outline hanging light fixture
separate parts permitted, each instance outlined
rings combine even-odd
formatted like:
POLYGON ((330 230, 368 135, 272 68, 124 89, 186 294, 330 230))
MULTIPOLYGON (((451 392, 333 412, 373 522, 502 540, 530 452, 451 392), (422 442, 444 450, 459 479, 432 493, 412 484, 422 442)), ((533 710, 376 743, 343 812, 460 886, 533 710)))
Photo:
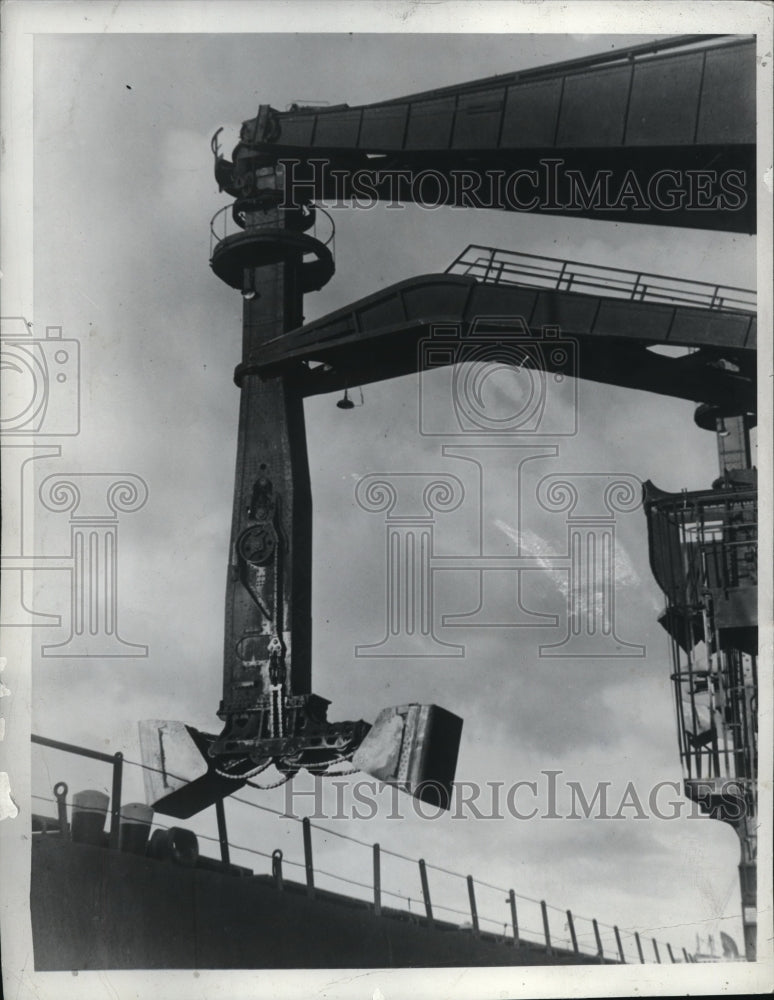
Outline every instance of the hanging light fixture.
POLYGON ((362 389, 360 386, 359 391, 360 399, 359 403, 355 403, 350 398, 346 387, 344 391, 344 395, 336 404, 337 408, 344 410, 350 410, 358 406, 364 405, 364 399, 362 389))

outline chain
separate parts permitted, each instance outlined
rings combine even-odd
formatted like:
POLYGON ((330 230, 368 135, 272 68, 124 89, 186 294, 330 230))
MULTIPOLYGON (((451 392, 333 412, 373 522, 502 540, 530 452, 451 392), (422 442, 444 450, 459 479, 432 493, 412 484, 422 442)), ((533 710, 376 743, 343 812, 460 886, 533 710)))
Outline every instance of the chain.
POLYGON ((256 782, 249 782, 250 786, 260 790, 269 790, 280 786, 290 780, 293 775, 292 774, 282 775, 282 778, 272 783, 266 785, 262 785, 256 782))
POLYGON ((269 767, 272 762, 272 759, 268 759, 265 763, 259 765, 254 769, 244 774, 237 774, 226 772, 218 768, 214 768, 215 773, 222 777, 232 780, 238 781, 248 779, 260 773, 269 767))
POLYGON ((333 771, 327 770, 332 766, 348 761, 352 759, 356 751, 353 750, 338 757, 333 761, 325 765, 325 770, 319 770, 312 767, 306 767, 307 770, 314 775, 322 777, 329 777, 344 776, 359 772, 359 768, 353 768, 342 771, 333 771))
MULTIPOLYGON (((354 756, 355 749, 341 755, 331 762, 317 767, 305 767, 312 775, 322 777, 340 777, 358 773, 359 769, 354 767, 341 771, 330 771, 330 767, 350 761, 354 756)), ((271 758, 246 773, 237 774, 224 771, 218 768, 214 768, 215 773, 224 778, 235 781, 246 781, 260 774, 270 766, 273 761, 271 758)), ((261 790, 269 790, 281 786, 292 778, 295 773, 290 773, 283 776, 275 782, 264 785, 254 782, 250 782, 251 786, 261 790)))
MULTIPOLYGON (((284 720, 285 694, 284 685, 286 674, 283 645, 275 631, 268 644, 269 660, 269 667, 270 727, 274 739, 284 737, 284 720)), ((282 598, 278 591, 275 595, 275 602, 282 598)))

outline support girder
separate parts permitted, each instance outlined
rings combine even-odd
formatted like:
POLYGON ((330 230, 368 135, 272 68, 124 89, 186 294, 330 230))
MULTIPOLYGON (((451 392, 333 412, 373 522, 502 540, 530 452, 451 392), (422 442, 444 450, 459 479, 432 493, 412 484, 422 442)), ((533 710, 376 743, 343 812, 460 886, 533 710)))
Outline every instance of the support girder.
POLYGON ((270 341, 250 353, 241 369, 269 377, 281 373, 294 377, 303 395, 313 395, 471 359, 470 344, 477 344, 475 327, 483 319, 495 329, 487 334, 488 360, 508 362, 517 346, 528 345, 531 366, 547 371, 558 370, 545 346, 544 331, 553 328, 576 345, 572 371, 562 370, 576 377, 653 392, 697 402, 730 405, 745 413, 755 409, 755 314, 622 299, 547 289, 483 284, 463 275, 423 275, 394 285, 270 341), (648 349, 667 346, 692 349, 680 357, 665 356, 648 349), (432 358, 427 353, 438 342, 449 348, 446 361, 437 351, 432 358))

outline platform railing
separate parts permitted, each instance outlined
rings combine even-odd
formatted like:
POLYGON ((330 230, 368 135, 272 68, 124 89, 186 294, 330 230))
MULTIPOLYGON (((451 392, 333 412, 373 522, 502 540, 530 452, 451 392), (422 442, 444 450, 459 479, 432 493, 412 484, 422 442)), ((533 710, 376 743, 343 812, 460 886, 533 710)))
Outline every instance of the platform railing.
POLYGON ((448 267, 446 273, 468 275, 483 283, 501 285, 515 285, 618 298, 633 301, 689 306, 721 312, 755 312, 757 308, 756 292, 738 287, 696 281, 641 271, 635 271, 472 244, 468 246, 448 267))
MULTIPOLYGON (((226 204, 216 211, 210 220, 209 227, 209 253, 211 258, 219 245, 229 238, 236 236, 251 228, 249 216, 240 206, 239 201, 226 204)), ((330 213, 321 206, 310 202, 304 209, 309 213, 314 213, 311 228, 313 236, 335 253, 335 223, 330 213)))
MULTIPOLYGON (((218 837, 197 833, 196 838, 219 845, 223 867, 249 875, 253 870, 233 868, 233 853, 263 858, 278 891, 303 891, 309 896, 335 896, 369 908, 377 916, 400 917, 430 928, 467 931, 475 936, 525 950, 525 960, 530 949, 571 961, 572 955, 609 964, 694 961, 685 949, 673 949, 671 945, 646 936, 646 932, 619 928, 501 886, 407 855, 265 805, 234 794, 227 801, 272 814, 301 827, 301 851, 295 858, 286 854, 287 845, 271 851, 229 841, 224 800, 213 807, 216 814, 218 837), (357 870, 354 856, 347 854, 347 876, 329 870, 315 861, 314 832, 319 836, 339 838, 367 852, 362 859, 368 874, 360 879, 352 877, 357 870), (296 879, 286 879, 288 869, 298 874, 296 879)), ((125 759, 121 753, 109 754, 32 734, 32 743, 50 749, 103 762, 112 768, 109 846, 117 849, 120 843, 122 779, 124 766, 155 770, 144 763, 125 759)), ((34 794, 33 801, 57 805, 58 819, 46 822, 46 831, 68 832, 66 785, 58 781, 53 797, 34 794)), ((174 829, 153 818, 154 829, 174 829)))

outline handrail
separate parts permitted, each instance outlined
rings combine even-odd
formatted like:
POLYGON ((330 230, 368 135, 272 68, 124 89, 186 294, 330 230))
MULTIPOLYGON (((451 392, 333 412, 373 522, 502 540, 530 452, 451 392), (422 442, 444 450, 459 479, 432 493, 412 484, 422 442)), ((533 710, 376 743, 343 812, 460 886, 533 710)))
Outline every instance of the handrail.
POLYGON ((474 244, 470 244, 446 269, 446 273, 469 275, 486 284, 506 284, 587 293, 595 292, 631 300, 692 306, 719 312, 753 314, 757 308, 756 294, 753 290, 642 271, 638 271, 474 244))
MULTIPOLYGON (((209 222, 210 245, 209 249, 211 258, 216 247, 229 237, 251 230, 250 224, 242 225, 234 218, 234 209, 238 202, 232 202, 223 206, 214 213, 209 222)), ((326 238, 319 241, 324 246, 331 246, 331 250, 335 250, 335 222, 332 215, 319 204, 312 202, 306 207, 325 217, 329 231, 326 238)), ((315 217, 313 232, 317 237, 317 218, 315 217)))
MULTIPOLYGON (((433 901, 433 907, 468 917, 465 927, 475 928, 477 933, 508 943, 514 947, 538 947, 556 951, 558 941, 566 941, 570 948, 562 946, 558 950, 567 951, 576 950, 587 957, 599 956, 600 960, 616 963, 626 960, 620 945, 599 951, 596 942, 587 944, 584 940, 588 933, 580 932, 571 912, 485 881, 388 850, 343 833, 236 796, 231 797, 239 803, 270 812, 301 825, 303 830, 304 861, 296 861, 283 856, 283 862, 305 871, 306 892, 313 896, 315 890, 315 875, 326 877, 373 892, 376 886, 314 866, 312 855, 311 830, 315 829, 347 839, 372 851, 375 857, 374 874, 378 881, 378 892, 408 902, 410 914, 412 898, 418 902, 424 897, 429 908, 428 869, 464 879, 467 883, 470 909, 466 910, 433 901), (385 888, 378 857, 381 852, 418 866, 422 880, 422 888, 414 898, 385 888), (506 918, 479 915, 473 885, 503 893, 502 902, 508 909, 506 918), (542 914, 543 930, 529 927, 516 917, 516 898, 522 901, 538 905, 542 914), (573 926, 571 937, 549 926, 548 909, 570 917, 566 927, 573 926), (504 928, 501 933, 477 930, 480 921, 504 928), (531 938, 524 938, 525 931, 531 938)), ((120 752, 113 755, 32 734, 31 741, 35 744, 75 755, 110 763, 114 769, 114 792, 111 808, 110 846, 117 848, 121 820, 120 779, 116 793, 116 775, 123 764, 139 767, 144 770, 158 770, 141 762, 124 759, 120 752)), ((196 834, 203 840, 220 843, 222 860, 228 865, 229 849, 265 858, 275 867, 275 853, 228 841, 223 803, 217 811, 218 837, 196 834)), ((618 927, 575 914, 575 920, 588 922, 618 934, 618 927)), ((378 905, 376 901, 365 904, 387 916, 393 912, 378 905)), ((33 794, 33 799, 49 802, 56 800, 33 794)), ((154 818, 154 825, 162 829, 169 828, 154 818)), ((631 938, 633 933, 625 928, 624 935, 631 938)), ((429 923, 425 917, 420 922, 429 923)))

